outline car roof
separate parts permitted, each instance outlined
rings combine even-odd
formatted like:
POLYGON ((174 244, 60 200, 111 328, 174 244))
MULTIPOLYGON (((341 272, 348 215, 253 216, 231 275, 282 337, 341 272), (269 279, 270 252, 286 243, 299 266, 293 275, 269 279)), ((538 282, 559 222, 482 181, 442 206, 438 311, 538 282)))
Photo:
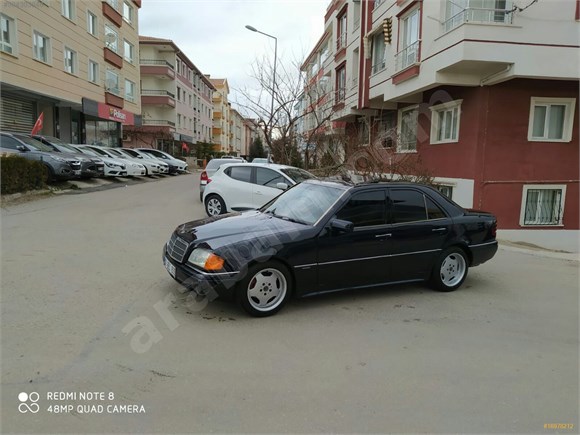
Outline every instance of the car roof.
MULTIPOLYGON (((301 169, 292 166, 270 163, 253 163, 233 162, 225 163, 220 166, 220 169, 233 166, 237 166, 252 167, 260 167, 274 169, 278 170, 285 169, 301 169)), ((232 159, 227 159, 230 160, 232 159)))

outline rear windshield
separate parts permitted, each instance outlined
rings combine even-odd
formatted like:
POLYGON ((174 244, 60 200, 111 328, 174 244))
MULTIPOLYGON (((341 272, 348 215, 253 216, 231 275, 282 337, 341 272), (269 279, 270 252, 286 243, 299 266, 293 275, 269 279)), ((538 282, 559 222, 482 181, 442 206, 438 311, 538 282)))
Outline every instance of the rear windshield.
POLYGON ((236 162, 232 159, 212 159, 207 165, 205 170, 209 169, 211 170, 219 168, 222 164, 230 164, 236 162))
POLYGON ((281 171, 282 172, 288 176, 294 181, 297 183, 310 179, 315 179, 316 177, 312 174, 302 169, 296 168, 282 168, 281 171))

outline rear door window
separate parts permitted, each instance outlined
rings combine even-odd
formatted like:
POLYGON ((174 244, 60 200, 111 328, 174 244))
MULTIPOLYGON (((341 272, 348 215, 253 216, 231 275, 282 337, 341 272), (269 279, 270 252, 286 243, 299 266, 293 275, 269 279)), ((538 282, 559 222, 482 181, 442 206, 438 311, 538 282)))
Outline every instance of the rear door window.
POLYGON ((418 191, 409 189, 392 189, 389 191, 390 203, 390 207, 391 223, 395 224, 400 223, 423 221, 427 220, 427 212, 424 194, 418 191))
POLYGON ((251 176, 252 168, 245 166, 234 166, 226 169, 225 173, 233 179, 244 182, 251 183, 251 176))

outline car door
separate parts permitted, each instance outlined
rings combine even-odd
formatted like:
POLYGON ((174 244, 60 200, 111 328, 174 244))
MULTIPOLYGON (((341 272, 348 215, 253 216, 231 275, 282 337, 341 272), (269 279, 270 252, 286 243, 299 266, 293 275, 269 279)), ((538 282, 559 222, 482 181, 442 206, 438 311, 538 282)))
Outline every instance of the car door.
POLYGON ((226 204, 228 210, 242 211, 254 208, 252 199, 253 195, 252 168, 245 165, 235 165, 227 168, 223 171, 225 176, 219 192, 226 204))
POLYGON ((293 184, 281 174, 271 169, 259 167, 255 167, 255 184, 253 184, 253 200, 254 208, 258 208, 265 204, 285 191, 276 187, 278 183, 283 183, 289 186, 293 184))
POLYGON ((353 231, 339 233, 335 231, 327 230, 322 233, 318 241, 318 270, 319 292, 327 291, 335 289, 360 287, 378 285, 389 281, 390 269, 388 254, 388 237, 386 215, 386 188, 375 188, 368 190, 355 192, 336 214, 336 218, 354 223, 353 231))
POLYGON ((452 226, 452 220, 429 196, 419 189, 410 188, 390 188, 388 192, 388 212, 390 225, 389 252, 391 256, 392 270, 392 281, 402 281, 428 278, 430 274, 434 263, 440 254, 447 238, 449 237, 452 226))

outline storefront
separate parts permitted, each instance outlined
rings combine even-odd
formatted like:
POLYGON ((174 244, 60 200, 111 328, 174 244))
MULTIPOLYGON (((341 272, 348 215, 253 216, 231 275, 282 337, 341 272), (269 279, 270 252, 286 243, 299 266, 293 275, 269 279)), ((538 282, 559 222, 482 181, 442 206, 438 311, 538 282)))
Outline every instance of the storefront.
POLYGON ((123 125, 141 125, 141 116, 106 104, 83 98, 82 103, 82 116, 83 120, 82 125, 81 135, 83 143, 115 147, 122 146, 122 131, 123 125))

